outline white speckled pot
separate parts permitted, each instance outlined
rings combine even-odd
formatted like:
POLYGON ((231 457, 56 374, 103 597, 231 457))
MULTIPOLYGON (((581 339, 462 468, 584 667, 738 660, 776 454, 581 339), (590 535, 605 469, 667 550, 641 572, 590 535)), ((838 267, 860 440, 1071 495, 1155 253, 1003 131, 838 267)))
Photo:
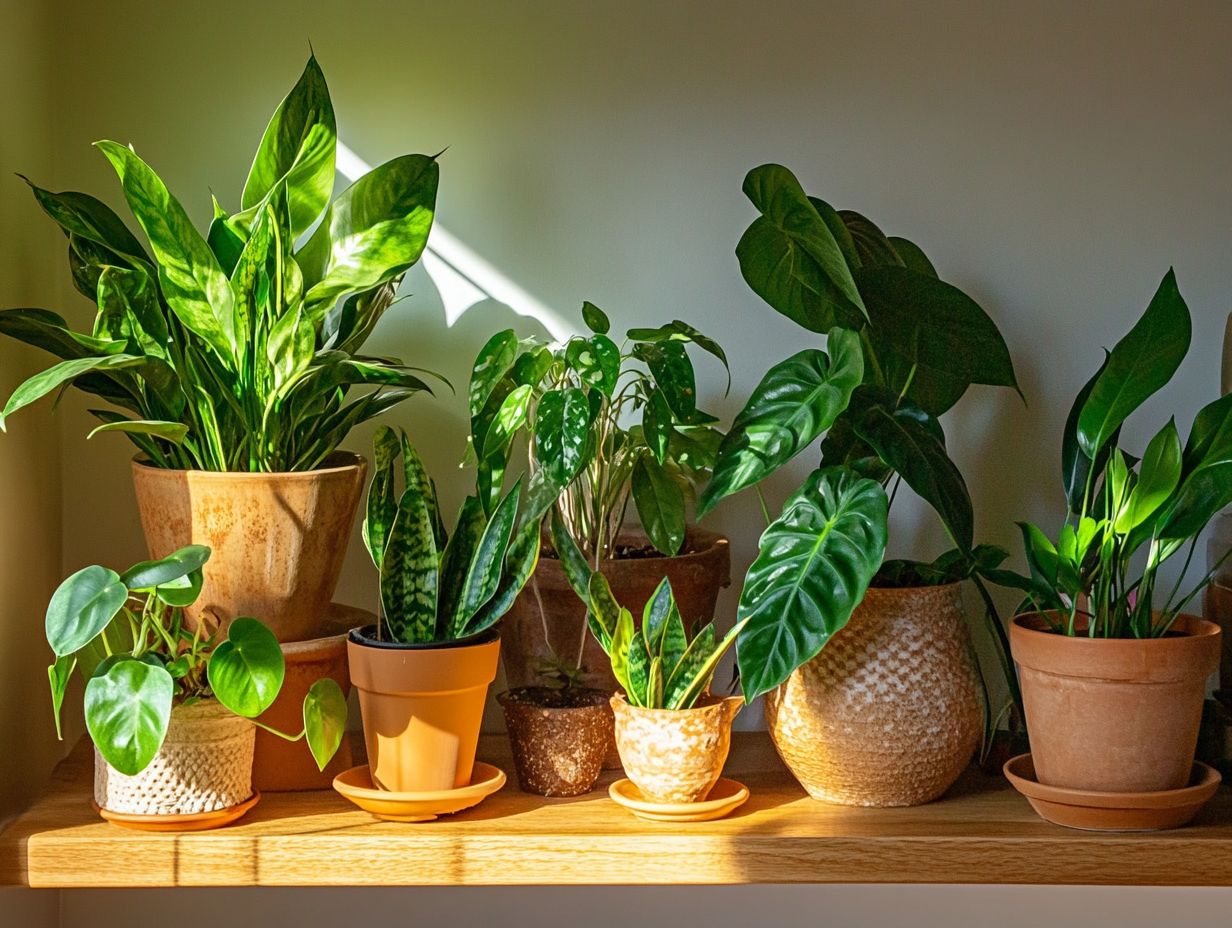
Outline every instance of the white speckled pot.
POLYGON ((234 715, 214 699, 173 707, 166 739, 152 762, 138 774, 129 776, 114 770, 95 749, 94 799, 98 806, 111 812, 142 815, 177 815, 217 811, 240 804, 252 796, 252 766, 256 728, 250 720, 234 715))
POLYGON ((619 692, 610 699, 615 716, 617 746, 625 773, 646 799, 657 802, 687 803, 704 800, 720 777, 730 749, 732 721, 743 704, 743 697, 710 698, 687 710, 648 709, 631 706, 619 692))

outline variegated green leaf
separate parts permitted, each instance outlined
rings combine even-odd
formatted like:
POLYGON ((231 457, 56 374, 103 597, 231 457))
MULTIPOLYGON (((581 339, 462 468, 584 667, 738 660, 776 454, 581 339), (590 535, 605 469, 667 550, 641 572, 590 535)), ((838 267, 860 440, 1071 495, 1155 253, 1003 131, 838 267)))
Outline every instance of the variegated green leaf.
POLYGON ((497 507, 488 523, 472 556, 459 602, 451 623, 454 636, 460 638, 473 617, 494 595, 499 585, 504 559, 510 543, 521 492, 520 478, 497 507))
POLYGON ((403 491, 386 546, 381 566, 381 596, 386 626, 394 639, 406 643, 434 641, 437 623, 439 565, 430 508, 419 486, 409 485, 403 491))
POLYGON ((615 649, 618 625, 621 617, 621 608, 615 599, 605 576, 600 571, 593 571, 589 577, 587 601, 587 619, 589 628, 609 656, 615 659, 616 655, 615 649))
POLYGON ((513 364, 518 352, 518 339, 516 333, 510 328, 492 336, 477 354, 473 367, 468 389, 468 403, 472 420, 479 416, 497 384, 506 376, 513 364))
POLYGON ((644 605, 642 620, 642 631, 651 655, 659 655, 663 632, 667 625, 669 615, 674 605, 674 595, 669 581, 666 575, 659 583, 654 592, 644 605))
POLYGON ((468 496, 461 506, 454 530, 442 554, 439 604, 438 613, 439 619, 438 630, 443 636, 452 634, 454 616, 460 615, 462 594, 473 559, 487 524, 481 502, 476 496, 468 496))
MULTIPOLYGON (((629 659, 630 649, 635 638, 640 640, 631 611, 620 606, 609 650, 610 662, 614 677, 627 694, 632 694, 633 690, 629 672, 629 659)), ((630 695, 630 702, 637 704, 635 697, 630 695)))
POLYGON ((679 708, 679 700, 691 687, 716 647, 716 637, 715 624, 711 622, 701 629, 689 643, 681 657, 669 675, 665 689, 665 706, 671 708, 679 708))
POLYGON ((570 483, 584 464, 589 424, 591 420, 590 408, 585 393, 575 387, 562 390, 552 390, 545 393, 539 401, 534 429, 537 461, 539 466, 556 486, 563 487, 570 483))
POLYGON ((368 494, 366 515, 362 530, 364 542, 376 567, 380 570, 387 537, 397 511, 397 498, 395 494, 395 462, 400 446, 396 435, 392 429, 384 426, 378 429, 374 437, 374 471, 368 494))
POLYGON ((9 398, 0 416, 0 431, 5 430, 7 418, 17 411, 45 396, 64 384, 95 371, 112 371, 136 367, 147 363, 145 358, 130 355, 119 354, 100 357, 82 358, 60 362, 47 369, 32 376, 17 387, 9 398))
POLYGON ((549 525, 552 544, 566 578, 573 590, 584 603, 588 601, 588 592, 594 572, 568 530, 558 509, 553 507, 549 525))
POLYGON ((691 708, 694 704, 708 689, 719 662, 735 641, 748 620, 743 620, 735 625, 718 645, 711 650, 702 664, 693 674, 691 678, 685 678, 687 683, 665 707, 679 709, 691 708))
POLYGON ((539 529, 537 525, 527 525, 515 535, 506 556, 499 584, 495 593, 470 621, 464 631, 464 635, 473 635, 488 629, 503 617, 512 606, 518 595, 532 576, 537 565, 540 551, 539 529))
POLYGON ((636 706, 650 708, 649 695, 650 671, 651 658, 643 634, 634 634, 629 644, 627 674, 628 679, 627 694, 631 703, 636 706))

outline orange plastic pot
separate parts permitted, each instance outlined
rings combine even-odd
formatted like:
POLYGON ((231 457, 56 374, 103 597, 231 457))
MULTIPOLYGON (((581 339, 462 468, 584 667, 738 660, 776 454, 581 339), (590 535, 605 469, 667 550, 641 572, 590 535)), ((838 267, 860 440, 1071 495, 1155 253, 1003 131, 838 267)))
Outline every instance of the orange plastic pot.
POLYGON ((472 644, 408 645, 375 640, 373 627, 351 631, 347 644, 351 680, 359 700, 372 781, 378 788, 399 792, 421 792, 462 788, 470 784, 487 691, 496 675, 501 645, 496 632, 472 644))
POLYGON ((1052 623, 1045 614, 1028 614, 1015 617, 1010 626, 1011 649, 1020 680, 1036 778, 1046 786, 1114 793, 1140 793, 1179 789, 1189 785, 1208 677, 1218 669, 1221 631, 1215 624, 1193 616, 1179 616, 1167 637, 1144 639, 1108 639, 1066 635, 1050 631, 1052 623))

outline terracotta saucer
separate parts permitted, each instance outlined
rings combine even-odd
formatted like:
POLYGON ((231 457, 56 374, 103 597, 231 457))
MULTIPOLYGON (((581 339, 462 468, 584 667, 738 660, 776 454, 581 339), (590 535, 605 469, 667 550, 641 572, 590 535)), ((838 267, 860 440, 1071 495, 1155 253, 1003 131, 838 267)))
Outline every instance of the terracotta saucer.
POLYGON ((474 765, 471 785, 451 790, 416 792, 397 792, 378 789, 372 782, 368 765, 359 765, 341 773, 333 781, 333 788, 350 801, 380 819, 399 822, 420 822, 431 821, 442 815, 455 813, 474 806, 503 787, 506 781, 506 774, 497 767, 477 761, 474 765))
POLYGON ((1189 786, 1173 790, 1139 793, 1121 793, 1080 790, 1044 785, 1036 780, 1031 755, 1027 753, 1012 758, 1003 766, 1003 772, 1014 788, 1025 796, 1035 811, 1047 821, 1072 828, 1096 831, 1152 831, 1178 827, 1188 823, 1215 793, 1222 777, 1214 768, 1200 762, 1194 763, 1189 786))
POLYGON ((749 789, 737 781, 724 778, 719 780, 704 801, 689 803, 666 803, 647 800, 636 786, 628 778, 622 778, 611 784, 608 791, 611 799, 644 820, 664 822, 701 822, 719 819, 729 814, 745 802, 749 796, 749 789))
POLYGON ((113 824, 138 830, 161 832, 181 832, 207 830, 222 827, 234 822, 247 813, 260 800, 260 793, 255 791, 253 795, 245 801, 230 807, 209 812, 163 815, 152 815, 115 812, 101 807, 94 803, 94 807, 102 818, 113 824))

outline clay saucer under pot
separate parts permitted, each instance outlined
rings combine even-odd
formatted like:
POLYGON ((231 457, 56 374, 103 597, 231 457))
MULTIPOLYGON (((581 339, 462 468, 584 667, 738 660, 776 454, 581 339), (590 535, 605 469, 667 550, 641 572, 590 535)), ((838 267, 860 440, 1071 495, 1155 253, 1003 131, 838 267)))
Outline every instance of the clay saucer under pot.
POLYGON ((1002 769, 1013 787, 1027 798, 1033 809, 1047 821, 1071 828, 1096 831, 1153 831, 1179 827, 1191 821, 1202 807, 1215 793, 1222 778, 1214 768, 1200 762, 1194 762, 1189 785, 1180 789, 1132 793, 1103 792, 1050 786, 1038 782, 1030 753, 1011 758, 1002 769))

